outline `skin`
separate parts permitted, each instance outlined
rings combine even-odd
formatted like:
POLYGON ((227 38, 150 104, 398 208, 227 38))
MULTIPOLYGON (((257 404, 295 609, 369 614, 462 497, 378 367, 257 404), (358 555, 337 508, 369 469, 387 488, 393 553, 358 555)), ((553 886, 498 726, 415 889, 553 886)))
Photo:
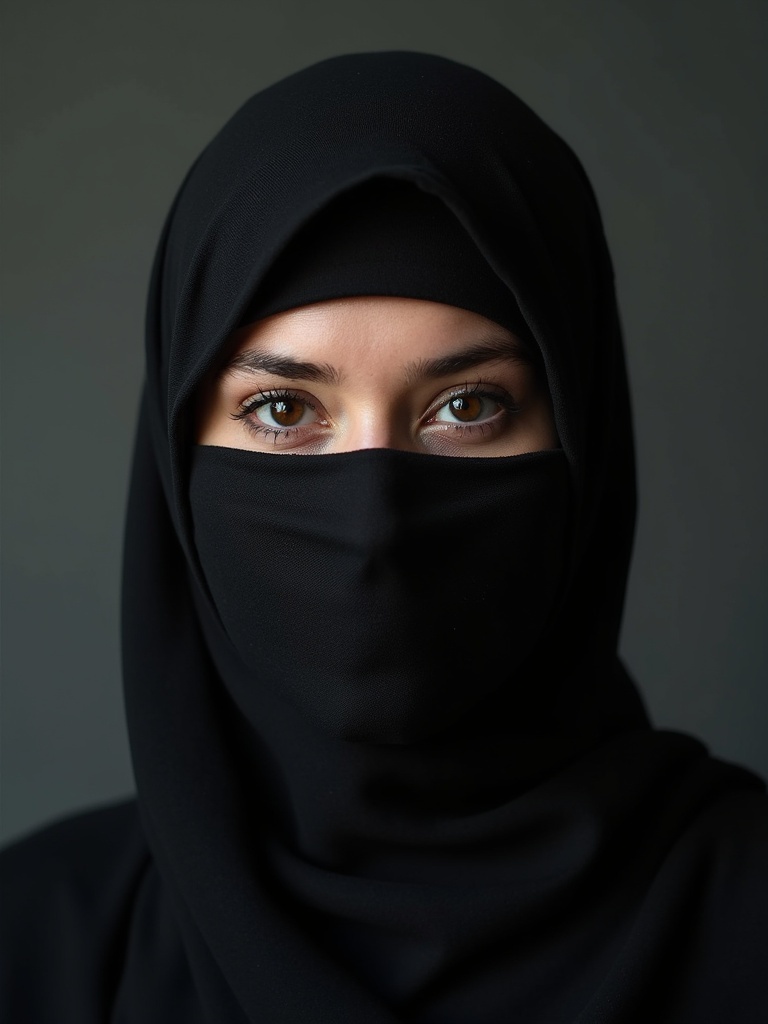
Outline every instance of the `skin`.
POLYGON ((412 298, 367 296, 327 300, 278 313, 240 329, 231 338, 225 359, 202 389, 198 412, 198 443, 280 454, 326 454, 373 448, 458 456, 509 456, 559 447, 549 395, 537 369, 513 333, 478 314, 446 304, 412 298))

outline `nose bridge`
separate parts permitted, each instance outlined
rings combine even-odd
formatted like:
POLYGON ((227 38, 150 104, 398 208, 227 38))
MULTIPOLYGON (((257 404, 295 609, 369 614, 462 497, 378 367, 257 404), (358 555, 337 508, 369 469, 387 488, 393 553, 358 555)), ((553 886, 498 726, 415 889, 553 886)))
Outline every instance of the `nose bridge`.
POLYGON ((352 411, 345 428, 338 452, 397 450, 407 451, 416 449, 411 433, 409 418, 402 410, 402 396, 396 391, 390 392, 384 389, 388 386, 386 380, 377 380, 375 386, 352 411))
POLYGON ((340 479, 338 484, 343 490, 336 496, 340 517, 339 525, 341 533, 351 546, 372 554, 390 548, 396 541, 403 527, 403 493, 394 461, 388 457, 390 453, 381 451, 368 451, 357 467, 357 472, 340 479))

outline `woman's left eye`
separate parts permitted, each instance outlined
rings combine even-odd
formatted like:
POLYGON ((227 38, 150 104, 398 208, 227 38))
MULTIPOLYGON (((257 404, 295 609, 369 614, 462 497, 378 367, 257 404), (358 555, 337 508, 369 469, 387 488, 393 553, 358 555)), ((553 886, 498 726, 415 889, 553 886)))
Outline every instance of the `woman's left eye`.
POLYGON ((475 393, 462 393, 453 396, 437 410, 431 418, 432 422, 444 422, 458 424, 470 424, 484 421, 491 418, 499 412, 504 404, 499 400, 487 395, 475 393))

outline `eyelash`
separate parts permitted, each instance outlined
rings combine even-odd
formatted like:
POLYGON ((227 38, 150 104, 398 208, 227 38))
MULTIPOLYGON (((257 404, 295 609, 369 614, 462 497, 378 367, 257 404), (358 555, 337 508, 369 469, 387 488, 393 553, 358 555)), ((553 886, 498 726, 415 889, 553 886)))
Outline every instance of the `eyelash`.
MULTIPOLYGON (((249 431, 255 435, 274 436, 275 440, 279 437, 286 438, 301 427, 275 428, 263 423, 255 423, 249 419, 250 415, 262 406, 281 401, 296 401, 317 413, 317 407, 303 395, 288 389, 271 389, 256 394, 248 398, 231 417, 238 421, 243 421, 249 431)), ((454 398, 469 395, 473 395, 480 398, 488 398, 496 402, 508 413, 516 413, 520 411, 520 406, 510 394, 499 390, 489 382, 479 380, 470 385, 467 381, 463 387, 452 389, 443 402, 433 408, 431 415, 435 415, 454 398)), ((461 435, 478 433, 483 434, 487 428, 487 420, 479 423, 441 423, 441 429, 460 431, 461 435)))
POLYGON ((286 437, 300 428, 296 427, 287 427, 279 429, 262 423, 256 423, 249 419, 250 415, 262 406, 281 401, 296 401, 317 412, 317 407, 304 396, 287 389, 272 389, 255 394, 247 399, 241 406, 238 411, 232 414, 233 419, 244 422, 249 431, 255 435, 274 436, 275 440, 279 437, 286 437))
MULTIPOLYGON (((454 398, 465 396, 473 396, 490 399, 495 402, 507 412, 513 414, 519 412, 521 408, 512 395, 492 384, 482 380, 472 383, 466 382, 463 386, 452 389, 444 400, 438 405, 434 407, 430 416, 434 416, 454 398)), ((477 433, 484 434, 488 428, 488 421, 482 421, 478 423, 441 423, 441 427, 445 430, 460 431, 460 436, 477 433)))

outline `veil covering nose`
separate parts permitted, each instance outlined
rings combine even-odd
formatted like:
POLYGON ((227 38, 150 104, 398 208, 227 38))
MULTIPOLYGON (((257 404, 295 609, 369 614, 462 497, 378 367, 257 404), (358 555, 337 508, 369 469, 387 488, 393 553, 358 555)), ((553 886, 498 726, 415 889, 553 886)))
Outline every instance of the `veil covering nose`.
MULTIPOLYGON (((500 458, 476 456, 483 446, 457 448, 453 439, 453 455, 393 450, 365 450, 342 454, 276 458, 274 451, 240 450, 209 445, 195 446, 191 460, 189 495, 194 548, 210 598, 205 639, 221 678, 258 734, 265 730, 264 688, 268 688, 330 736, 369 743, 410 745, 440 736, 479 707, 484 696, 518 688, 525 703, 527 660, 541 661, 538 652, 566 576, 566 544, 570 491, 567 459, 558 449, 500 458), (233 674, 225 667, 233 649, 246 670, 233 674)), ((534 395, 543 389, 537 349, 513 297, 442 200, 404 180, 371 179, 336 197, 293 238, 258 287, 243 322, 313 302, 358 295, 413 297, 474 310, 486 319, 475 322, 475 345, 492 338, 517 362, 526 362, 534 395)))
MULTIPOLYGON (((249 99, 205 149, 183 182, 163 230, 153 269, 147 316, 147 368, 131 480, 124 563, 123 630, 125 694, 140 819, 129 826, 136 867, 121 891, 121 952, 111 1004, 114 1020, 269 1024, 498 1024, 502 1021, 602 1024, 725 1021, 752 1024, 766 1012, 761 956, 768 856, 764 787, 751 773, 712 759, 696 739, 652 729, 617 651, 635 515, 634 453, 628 393, 612 269, 596 202, 585 172, 568 146, 510 91, 480 72, 440 57, 407 51, 333 57, 284 79, 249 99), (475 286, 437 264, 414 284, 414 296, 479 308, 518 334, 541 366, 553 404, 560 450, 512 458, 464 460, 387 451, 294 457, 198 447, 194 431, 195 401, 237 326, 330 288, 301 238, 329 220, 327 211, 383 181, 440 205, 443 228, 478 272, 475 286), (302 613, 292 634, 247 605, 260 559, 320 576, 331 548, 350 560, 327 600, 335 599, 363 556, 370 601, 348 619, 350 669, 338 635, 329 661, 322 630, 302 613), (488 620, 457 615, 451 625, 457 652, 475 636, 480 673, 428 676, 446 641, 418 588, 424 564, 440 573, 440 531, 467 544, 467 565, 481 553, 488 620), (393 614, 400 646, 374 648, 393 670, 372 702, 364 656, 376 616, 393 614), (322 520, 323 497, 354 497, 322 520), (395 601, 375 604, 393 578, 395 601), (310 529, 314 554, 301 562, 310 529), (246 552, 242 579, 233 552, 246 552), (526 605, 525 587, 541 588, 526 605), (392 729, 375 731, 385 713, 392 729)), ((410 265, 425 267, 423 244, 413 235, 410 265)))

